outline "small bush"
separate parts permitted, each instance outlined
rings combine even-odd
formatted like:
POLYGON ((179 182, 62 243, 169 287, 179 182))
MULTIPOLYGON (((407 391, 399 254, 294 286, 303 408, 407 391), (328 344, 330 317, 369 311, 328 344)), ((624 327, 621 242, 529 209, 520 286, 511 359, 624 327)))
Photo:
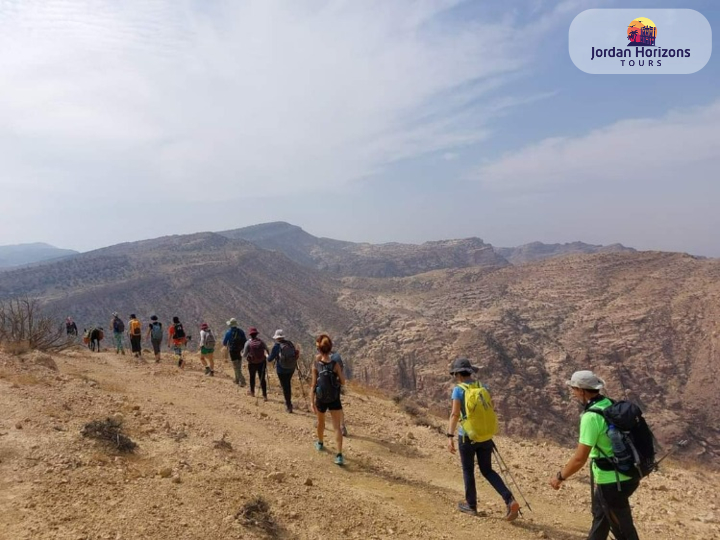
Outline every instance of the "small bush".
POLYGON ((103 420, 95 420, 85 425, 80 433, 85 437, 94 439, 122 453, 133 453, 138 445, 122 432, 121 427, 122 423, 119 419, 107 418, 103 420))
POLYGON ((68 348, 73 344, 73 340, 68 338, 63 324, 43 314, 38 300, 26 297, 0 301, 0 342, 6 351, 16 354, 22 354, 30 350, 49 351, 58 351, 68 348))
POLYGON ((263 497, 257 497, 244 504, 235 517, 242 525, 248 528, 263 532, 270 538, 277 538, 280 534, 280 528, 271 514, 268 502, 263 497))

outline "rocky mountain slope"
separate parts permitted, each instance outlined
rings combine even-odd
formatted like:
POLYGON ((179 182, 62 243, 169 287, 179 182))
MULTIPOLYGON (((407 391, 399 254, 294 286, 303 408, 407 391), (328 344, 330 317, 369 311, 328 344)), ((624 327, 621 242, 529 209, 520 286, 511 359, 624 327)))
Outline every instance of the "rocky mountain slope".
POLYGON ((136 312, 145 323, 152 314, 157 314, 164 323, 176 315, 191 328, 204 320, 217 330, 224 330, 226 319, 235 315, 243 327, 257 326, 265 336, 281 326, 292 335, 310 335, 320 330, 341 330, 347 323, 347 315, 335 302, 336 286, 330 278, 290 260, 281 253, 264 250, 242 240, 231 240, 213 233, 201 233, 196 235, 176 236, 119 245, 94 251, 54 263, 0 274, 0 299, 25 294, 42 298, 50 312, 62 317, 72 315, 81 328, 96 325, 107 327, 112 312, 117 311, 125 318, 136 312))
POLYGON ((26 244, 0 246, 0 269, 8 268, 18 266, 54 259, 77 254, 77 251, 57 248, 45 243, 32 243, 26 244))
POLYGON ((369 384, 423 396, 431 402, 445 403, 450 390, 446 366, 454 357, 467 356, 483 366, 481 377, 491 385, 499 408, 507 419, 507 432, 531 438, 572 440, 578 408, 570 401, 564 382, 575 369, 594 369, 607 380, 610 396, 639 400, 660 439, 666 443, 689 438, 686 454, 713 462, 720 453, 720 398, 715 388, 720 372, 720 262, 678 254, 643 252, 576 256, 492 271, 481 268, 438 271, 402 279, 382 280, 346 278, 339 305, 354 312, 355 324, 342 342, 351 357, 355 357, 355 375, 369 384))
POLYGON ((264 248, 282 252, 298 263, 325 271, 336 276, 395 277, 407 276, 438 269, 477 266, 498 268, 509 265, 507 261, 496 253, 490 245, 477 238, 428 242, 419 245, 398 243, 376 244, 347 242, 313 236, 296 226, 281 222, 276 222, 217 233, 229 238, 246 240, 264 248))
POLYGON ((494 247, 496 253, 504 258, 514 265, 518 265, 560 256, 579 254, 588 254, 618 252, 635 252, 635 249, 626 247, 619 243, 608 245, 594 245, 581 242, 547 244, 539 242, 534 242, 511 248, 494 247))
MULTIPOLYGON (((200 538, 317 540, 410 538, 455 539, 461 530, 477 538, 582 540, 590 524, 588 476, 583 470, 555 493, 546 481, 569 456, 573 448, 498 436, 497 445, 533 509, 511 524, 504 522, 501 500, 482 479, 478 484, 482 517, 472 517, 454 510, 463 493, 459 459, 445 449, 444 421, 360 387, 351 388, 343 400, 350 437, 345 440, 345 467, 333 466, 331 452, 315 452, 313 418, 306 409, 296 380, 296 415, 285 414, 276 378, 270 379, 270 399, 266 404, 239 391, 229 378, 230 367, 223 363, 214 379, 203 376, 196 356, 191 354, 188 369, 179 372, 168 358, 160 364, 143 364, 115 354, 72 350, 52 358, 34 352, 18 358, 0 353, 0 539, 5 540, 179 540, 200 538), (111 417, 138 446, 134 454, 122 454, 80 434, 87 423, 111 417)), ((646 479, 632 500, 641 538, 708 540, 720 538, 718 474, 704 470, 687 470, 667 461, 661 471, 646 479)), ((328 449, 335 449, 331 431, 326 438, 328 449)))

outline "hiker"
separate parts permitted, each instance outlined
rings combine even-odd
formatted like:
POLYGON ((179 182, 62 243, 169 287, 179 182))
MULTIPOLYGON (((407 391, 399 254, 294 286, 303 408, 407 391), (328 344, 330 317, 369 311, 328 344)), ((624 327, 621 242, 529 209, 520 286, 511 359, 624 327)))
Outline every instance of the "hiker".
POLYGON ((125 324, 119 316, 117 312, 112 313, 112 317, 110 325, 112 329, 116 348, 116 354, 120 354, 125 355, 125 351, 123 341, 125 329, 125 324))
MULTIPOLYGON (((334 351, 331 354, 331 359, 335 361, 340 367, 344 376, 344 364, 340 354, 334 351)), ((341 422, 341 431, 343 436, 347 438, 348 434, 345 422, 344 414, 344 410, 341 410, 342 417, 341 422)), ((345 387, 343 386, 341 389, 341 394, 344 394, 345 387)))
POLYGON ((242 352, 247 340, 246 336, 242 329, 238 327, 236 318, 231 318, 227 322, 228 329, 225 334, 223 341, 223 346, 227 347, 234 371, 235 375, 235 383, 243 387, 247 385, 241 368, 242 364, 242 352))
POLYGON ((215 337, 208 324, 203 322, 200 327, 200 358, 201 362, 205 368, 205 375, 214 376, 214 351, 216 343, 215 337))
POLYGON ((77 336, 78 334, 78 329, 76 324, 71 317, 67 316, 65 324, 66 328, 66 332, 68 336, 72 335, 77 336))
POLYGON ((250 385, 248 392, 249 396, 255 396, 255 382, 256 376, 259 376, 262 393, 264 401, 267 401, 266 357, 269 351, 267 346, 262 340, 258 338, 258 331, 255 327, 251 327, 248 332, 250 339, 245 344, 242 355, 247 361, 248 365, 250 385))
POLYGON ((267 362, 271 363, 277 360, 276 368, 276 372, 282 388, 286 406, 286 412, 293 413, 291 381, 297 367, 297 363, 299 356, 299 351, 292 342, 286 339, 282 329, 278 329, 272 337, 276 342, 267 358, 267 362))
POLYGON ((135 314, 131 314, 128 326, 128 334, 130 338, 132 352, 134 357, 140 358, 142 354, 141 344, 142 336, 142 330, 141 323, 135 314))
POLYGON ((189 336, 186 336, 183 326, 177 316, 172 317, 173 324, 169 327, 168 334, 168 348, 172 348, 177 360, 177 367, 183 369, 185 362, 183 358, 183 351, 186 346, 189 336))
POLYGON ((151 341, 156 363, 160 363, 161 357, 160 353, 163 334, 162 324, 158 319, 157 315, 151 315, 151 322, 148 327, 146 338, 151 341))
POLYGON ((591 510, 593 518, 588 540, 606 540, 611 530, 617 540, 638 540, 638 534, 635 528, 629 503, 629 498, 639 486, 639 479, 628 476, 614 470, 602 470, 596 460, 615 456, 608 433, 608 425, 602 414, 586 413, 591 409, 601 411, 611 406, 613 402, 599 392, 606 384, 590 370, 576 371, 566 383, 570 387, 572 396, 585 407, 580 420, 579 441, 574 454, 548 483, 557 491, 565 480, 583 468, 589 457, 592 461, 591 472, 595 487, 592 493, 592 503, 591 510))
POLYGON ((458 446, 463 474, 465 490, 465 502, 458 502, 458 510, 473 515, 477 515, 477 495, 475 477, 475 461, 476 457, 480 472, 503 499, 506 506, 505 520, 512 521, 518 517, 520 507, 498 473, 492 469, 492 455, 495 447, 492 438, 495 434, 497 423, 490 394, 485 386, 473 380, 472 375, 479 370, 466 358, 458 358, 451 364, 450 373, 456 384, 451 394, 452 408, 448 425, 448 449, 452 454, 456 453, 455 444, 455 431, 459 423, 458 436, 458 446), (477 397, 478 401, 477 406, 470 409, 469 414, 466 404, 477 397))
POLYGON ((330 354, 332 350, 332 339, 326 334, 322 334, 315 340, 318 353, 312 368, 312 379, 311 386, 313 393, 311 400, 312 410, 317 414, 317 440, 314 447, 319 451, 324 451, 325 414, 329 409, 335 434, 337 449, 335 460, 336 465, 345 465, 344 457, 342 452, 343 434, 341 429, 342 413, 341 394, 340 389, 345 383, 344 375, 338 363, 330 358, 330 354))

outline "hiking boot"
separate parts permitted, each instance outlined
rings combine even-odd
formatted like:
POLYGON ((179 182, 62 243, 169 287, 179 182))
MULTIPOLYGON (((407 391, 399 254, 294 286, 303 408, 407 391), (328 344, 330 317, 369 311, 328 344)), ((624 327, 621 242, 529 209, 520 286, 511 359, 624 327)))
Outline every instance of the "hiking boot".
POLYGON ((341 427, 341 432, 344 437, 348 436, 348 433, 345 425, 343 424, 341 427))
POLYGON ((315 443, 315 449, 318 451, 322 451, 324 450, 324 446, 323 442, 317 441, 315 443))
POLYGON ((344 465, 344 458, 342 454, 340 453, 338 453, 335 458, 334 463, 341 466, 344 465))
POLYGON ((507 512, 505 518, 509 522, 513 521, 517 518, 519 513, 520 507, 519 503, 513 499, 507 504, 507 512))
POLYGON ((477 515, 477 509, 471 506, 465 502, 459 502, 457 506, 458 510, 464 513, 466 513, 472 515, 477 515))
POLYGON ((205 368, 205 375, 209 375, 211 372, 210 368, 207 365, 205 368))

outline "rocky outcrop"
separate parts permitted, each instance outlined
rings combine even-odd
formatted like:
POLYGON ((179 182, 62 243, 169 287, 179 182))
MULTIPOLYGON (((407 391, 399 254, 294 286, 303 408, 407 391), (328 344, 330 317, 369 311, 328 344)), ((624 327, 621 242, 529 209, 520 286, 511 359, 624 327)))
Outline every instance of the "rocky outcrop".
POLYGON ((720 454, 720 401, 714 383, 720 376, 720 261, 700 260, 688 255, 647 252, 575 256, 489 272, 476 268, 440 271, 389 282, 346 279, 341 304, 356 313, 356 322, 343 346, 352 353, 354 375, 370 384, 421 395, 444 406, 451 387, 446 365, 456 356, 467 356, 482 366, 481 377, 491 385, 507 431, 518 435, 570 440, 576 434, 578 406, 571 401, 564 381, 577 369, 593 369, 606 379, 610 396, 635 400, 645 409, 658 437, 667 444, 684 438, 692 441, 684 452, 697 458, 712 460, 720 454))
POLYGON ((508 260, 511 264, 516 265, 528 263, 555 257, 577 254, 586 254, 620 252, 635 252, 635 249, 626 247, 621 244, 617 243, 605 246, 588 244, 579 242, 547 244, 539 242, 533 242, 516 247, 508 248, 498 247, 494 248, 496 253, 508 260))
POLYGON ((494 251, 492 246, 477 238, 428 242, 419 245, 397 243, 377 244, 345 242, 331 239, 314 237, 298 227, 280 222, 265 224, 219 233, 229 238, 241 238, 263 248, 280 251, 298 263, 322 270, 334 276, 393 277, 408 276, 439 269, 479 266, 497 268, 507 266, 508 262, 494 251))

